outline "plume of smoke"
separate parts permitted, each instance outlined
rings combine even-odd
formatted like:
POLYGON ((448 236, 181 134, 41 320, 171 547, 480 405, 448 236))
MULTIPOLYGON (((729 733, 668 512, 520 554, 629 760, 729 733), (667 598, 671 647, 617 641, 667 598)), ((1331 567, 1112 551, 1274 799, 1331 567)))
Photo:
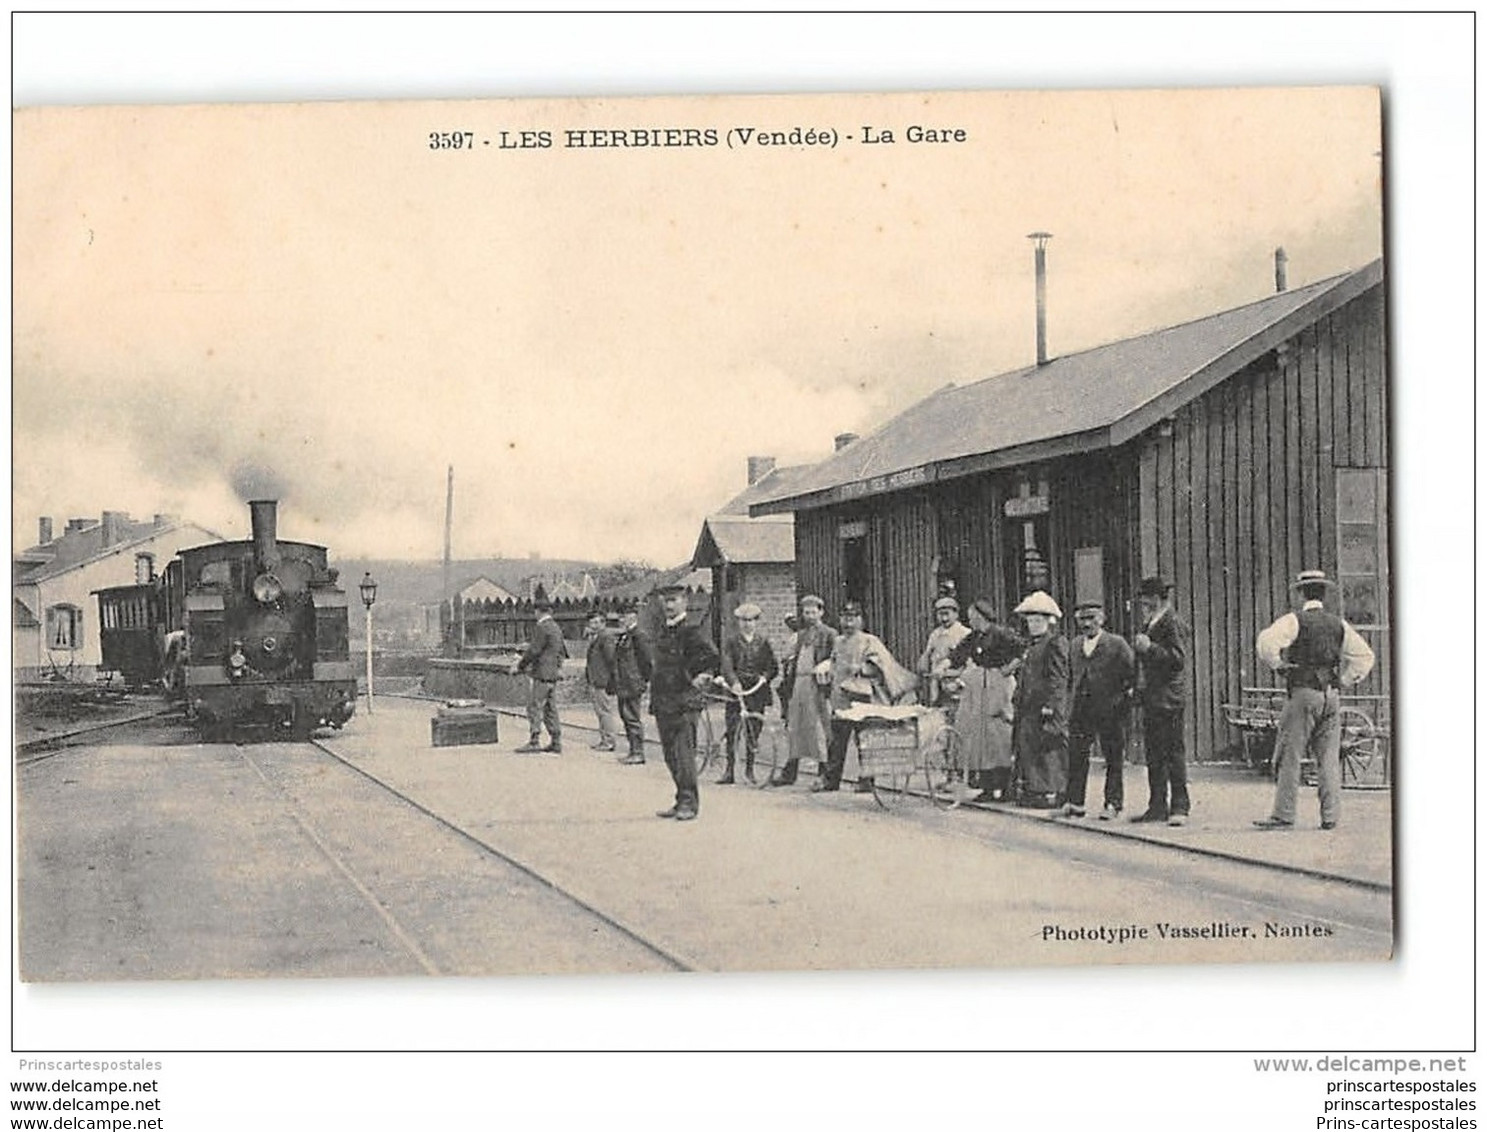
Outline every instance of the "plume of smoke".
POLYGON ((234 491, 240 501, 271 500, 285 501, 289 496, 288 483, 284 476, 271 467, 242 457, 232 467, 229 474, 229 480, 234 491))

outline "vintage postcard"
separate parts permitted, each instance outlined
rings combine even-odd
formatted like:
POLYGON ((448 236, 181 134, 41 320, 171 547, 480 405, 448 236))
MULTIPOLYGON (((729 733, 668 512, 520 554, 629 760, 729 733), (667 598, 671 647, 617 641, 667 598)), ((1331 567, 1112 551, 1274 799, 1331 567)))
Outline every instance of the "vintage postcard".
POLYGON ((1380 90, 1365 86, 45 108, 14 113, 13 609, 19 966, 24 981, 874 970, 1386 960, 1394 954, 1392 494, 1380 90))

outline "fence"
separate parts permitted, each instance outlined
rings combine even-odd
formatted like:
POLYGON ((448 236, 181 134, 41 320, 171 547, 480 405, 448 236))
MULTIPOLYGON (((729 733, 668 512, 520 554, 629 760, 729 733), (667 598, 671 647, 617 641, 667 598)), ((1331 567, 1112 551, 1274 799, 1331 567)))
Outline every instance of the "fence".
MULTIPOLYGON (((468 658, 524 648, 531 636, 538 614, 532 602, 483 600, 457 603, 451 616, 451 603, 443 603, 440 612, 442 652, 446 658, 468 658)), ((636 609, 643 629, 652 633, 662 621, 658 599, 653 596, 638 601, 609 597, 554 601, 551 613, 565 640, 580 641, 589 619, 595 612, 603 615, 636 609)), ((705 590, 688 590, 688 618, 707 626, 711 608, 711 597, 705 590)))

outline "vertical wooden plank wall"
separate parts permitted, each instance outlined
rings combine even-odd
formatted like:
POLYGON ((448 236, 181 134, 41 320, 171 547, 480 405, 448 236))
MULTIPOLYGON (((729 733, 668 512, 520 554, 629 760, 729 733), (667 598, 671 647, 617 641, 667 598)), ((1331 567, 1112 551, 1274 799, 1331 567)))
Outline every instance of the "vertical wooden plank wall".
MULTIPOLYGON (((1143 571, 1161 573, 1176 584, 1176 609, 1193 627, 1192 695, 1189 728, 1190 752, 1199 759, 1215 758, 1237 739, 1225 721, 1224 704, 1239 701, 1243 687, 1276 683, 1253 655, 1255 635, 1290 606, 1289 583, 1300 569, 1319 568, 1337 576, 1336 466, 1384 468, 1387 457, 1381 290, 1374 288, 1175 413, 1168 437, 1159 426, 1135 444, 1141 514, 1136 530, 1143 571)), ((1383 695, 1392 687, 1386 632, 1380 632, 1379 669, 1360 691, 1383 695)), ((1381 526, 1387 526, 1387 496, 1381 493, 1381 526)))
POLYGON ((832 508, 797 512, 795 516, 796 576, 797 591, 800 595, 815 594, 825 601, 828 613, 834 617, 833 607, 841 591, 841 563, 837 534, 838 515, 832 508))
POLYGON ((881 557, 875 560, 875 597, 868 628, 882 639, 900 662, 912 668, 934 623, 932 605, 937 590, 933 564, 939 553, 937 516, 926 493, 918 492, 888 496, 871 521, 879 533, 881 557))

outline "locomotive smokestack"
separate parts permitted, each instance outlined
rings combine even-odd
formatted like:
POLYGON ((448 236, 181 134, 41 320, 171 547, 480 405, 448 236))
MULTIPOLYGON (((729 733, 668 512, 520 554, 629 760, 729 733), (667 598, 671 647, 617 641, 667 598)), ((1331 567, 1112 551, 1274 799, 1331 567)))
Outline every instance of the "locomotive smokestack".
POLYGON ((269 570, 276 568, 279 562, 276 533, 277 507, 277 500, 258 500, 249 503, 251 517, 252 537, 255 559, 260 569, 269 570))

